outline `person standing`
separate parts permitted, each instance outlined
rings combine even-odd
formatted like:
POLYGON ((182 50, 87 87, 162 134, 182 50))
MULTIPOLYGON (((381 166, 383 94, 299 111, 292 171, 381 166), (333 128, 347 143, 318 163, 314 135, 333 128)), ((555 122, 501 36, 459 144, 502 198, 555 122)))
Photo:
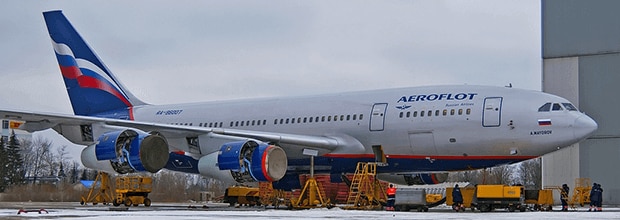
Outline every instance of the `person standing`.
POLYGON ((452 204, 453 211, 454 210, 458 212, 458 211, 463 209, 463 199, 461 191, 458 184, 456 184, 452 191, 453 206, 452 204))
POLYGON ((396 189, 393 184, 390 184, 388 189, 386 193, 388 198, 387 199, 387 205, 386 210, 389 211, 394 211, 395 197, 396 193, 396 189))
POLYGON ((588 211, 596 211, 597 209, 598 200, 599 200, 597 191, 598 184, 594 182, 590 193, 590 207, 588 211))
POLYGON ((563 184, 562 186, 561 199, 562 207, 562 211, 568 211, 568 205, 567 201, 569 196, 570 189, 567 184, 563 184))
POLYGON ((597 188, 596 192, 598 199, 596 205, 597 211, 601 212, 602 210, 602 198, 603 200, 602 194, 603 190, 601 186, 601 184, 597 184, 597 188))

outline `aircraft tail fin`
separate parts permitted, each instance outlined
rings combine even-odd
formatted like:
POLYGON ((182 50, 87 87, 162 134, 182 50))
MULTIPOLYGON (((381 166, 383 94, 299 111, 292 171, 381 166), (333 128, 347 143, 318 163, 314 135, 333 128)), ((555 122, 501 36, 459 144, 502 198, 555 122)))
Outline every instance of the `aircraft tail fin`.
POLYGON ((146 104, 130 93, 105 65, 92 49, 88 45, 79 34, 60 10, 43 12, 43 14, 53 46, 75 115, 110 117, 128 119, 133 119, 131 112, 133 106, 142 105, 146 104))

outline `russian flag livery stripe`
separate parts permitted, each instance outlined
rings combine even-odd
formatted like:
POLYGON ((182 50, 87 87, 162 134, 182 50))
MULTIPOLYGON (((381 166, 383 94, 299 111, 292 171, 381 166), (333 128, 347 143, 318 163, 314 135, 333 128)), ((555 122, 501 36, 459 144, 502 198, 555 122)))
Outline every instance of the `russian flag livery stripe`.
POLYGON ((54 50, 74 111, 75 115, 86 115, 91 116, 95 115, 108 114, 112 112, 123 113, 120 115, 129 115, 129 108, 133 106, 132 102, 127 94, 123 89, 109 70, 68 21, 61 11, 51 11, 43 13, 54 50))
POLYGON ((550 126, 552 125, 551 120, 552 119, 538 119, 538 122, 539 126, 550 126))

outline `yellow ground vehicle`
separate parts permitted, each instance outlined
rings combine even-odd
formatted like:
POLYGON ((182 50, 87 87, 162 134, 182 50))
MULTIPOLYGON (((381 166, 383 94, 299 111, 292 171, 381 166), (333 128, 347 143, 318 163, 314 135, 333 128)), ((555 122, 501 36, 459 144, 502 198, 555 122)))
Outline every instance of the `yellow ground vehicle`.
MULTIPOLYGON (((463 202, 462 206, 465 208, 471 208, 473 212, 475 205, 476 204, 472 205, 476 189, 475 187, 471 186, 461 187, 461 193, 463 198, 463 202)), ((446 190, 446 205, 451 206, 454 204, 452 196, 452 190, 455 188, 451 187, 447 187, 446 190)))
POLYGON ((119 176, 115 177, 115 188, 113 189, 110 175, 104 172, 99 172, 88 193, 82 196, 80 204, 84 205, 88 203, 95 205, 99 203, 106 205, 111 202, 114 206, 118 206, 123 203, 127 206, 137 206, 140 204, 147 206, 151 206, 151 201, 148 197, 148 195, 152 190, 152 177, 130 176, 119 176))
POLYGON ((261 205, 260 199, 259 188, 254 187, 242 186, 233 186, 226 189, 224 196, 224 203, 228 203, 232 206, 236 205, 235 204, 252 206, 257 205, 261 205))
POLYGON ((152 177, 129 176, 121 177, 120 176, 115 178, 116 179, 115 198, 113 202, 113 206, 118 206, 123 203, 126 206, 138 206, 139 204, 143 204, 147 207, 151 205, 151 201, 148 197, 148 195, 152 190, 152 177))
POLYGON ((526 207, 524 204, 524 191, 523 186, 490 185, 478 185, 476 188, 476 193, 475 202, 478 209, 482 212, 486 212, 491 211, 498 208, 507 208, 510 212, 514 212, 516 210, 525 211, 526 207))
POLYGON ((553 193, 552 189, 543 189, 539 190, 525 190, 525 204, 530 205, 531 209, 534 210, 539 211, 537 210, 546 211, 550 211, 552 210, 553 202, 553 193))

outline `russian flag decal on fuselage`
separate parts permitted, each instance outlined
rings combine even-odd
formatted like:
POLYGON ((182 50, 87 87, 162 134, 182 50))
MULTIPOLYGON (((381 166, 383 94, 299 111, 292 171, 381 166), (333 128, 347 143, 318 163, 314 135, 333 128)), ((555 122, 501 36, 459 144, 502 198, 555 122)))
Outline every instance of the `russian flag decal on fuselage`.
POLYGON ((551 120, 552 119, 538 119, 538 122, 539 126, 550 126, 552 125, 551 120))

